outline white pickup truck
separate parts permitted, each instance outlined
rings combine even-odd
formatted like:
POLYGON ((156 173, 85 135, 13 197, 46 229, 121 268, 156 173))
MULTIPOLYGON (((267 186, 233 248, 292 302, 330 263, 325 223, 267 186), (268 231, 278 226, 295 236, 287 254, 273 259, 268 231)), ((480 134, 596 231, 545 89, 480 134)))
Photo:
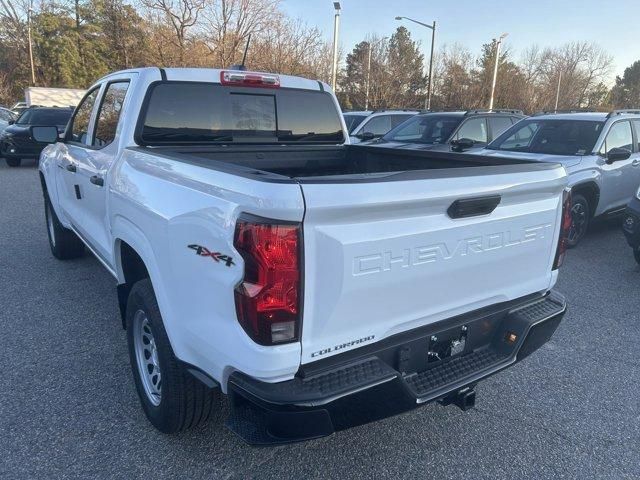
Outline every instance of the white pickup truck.
POLYGON ((552 290, 566 249, 564 237, 570 222, 566 172, 560 165, 497 157, 347 145, 348 137, 335 96, 325 83, 282 75, 236 71, 146 68, 109 74, 89 88, 61 138, 52 127, 31 127, 32 137, 47 144, 39 163, 51 252, 61 260, 79 257, 88 248, 115 278, 136 387, 146 416, 162 432, 175 432, 203 422, 217 406, 218 392, 228 394, 232 408, 226 425, 252 444, 275 444, 308 439, 407 410, 434 399, 468 408, 474 405, 476 382, 517 362, 549 340, 566 310, 564 298, 552 290))

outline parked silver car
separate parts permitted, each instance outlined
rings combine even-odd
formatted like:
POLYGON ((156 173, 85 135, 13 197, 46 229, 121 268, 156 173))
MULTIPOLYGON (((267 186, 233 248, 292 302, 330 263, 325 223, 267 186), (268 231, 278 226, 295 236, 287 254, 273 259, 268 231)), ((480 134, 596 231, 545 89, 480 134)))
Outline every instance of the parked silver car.
POLYGON ((546 113, 532 116, 521 121, 507 130, 485 148, 472 153, 557 163, 562 163, 569 175, 569 184, 572 189, 572 226, 569 238, 569 245, 574 246, 583 238, 592 219, 599 216, 620 213, 634 196, 640 183, 640 110, 616 110, 609 113, 597 112, 546 113))
POLYGON ((354 111, 344 112, 343 115, 350 138, 350 143, 354 144, 375 139, 381 137, 394 128, 419 112, 412 110, 377 110, 373 111, 354 111))

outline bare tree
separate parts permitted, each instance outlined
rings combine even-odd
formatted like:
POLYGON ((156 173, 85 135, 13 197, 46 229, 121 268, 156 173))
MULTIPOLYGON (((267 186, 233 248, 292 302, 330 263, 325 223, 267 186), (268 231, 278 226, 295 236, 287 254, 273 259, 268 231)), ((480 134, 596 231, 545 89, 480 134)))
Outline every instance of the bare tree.
POLYGON ((207 6, 203 16, 204 39, 208 48, 214 56, 216 65, 220 67, 227 67, 235 62, 249 35, 264 34, 275 27, 282 26, 279 10, 279 0, 212 0, 207 6))
POLYGON ((281 15, 268 29, 258 34, 249 51, 249 62, 252 68, 295 75, 318 77, 322 69, 323 49, 326 45, 321 31, 313 27, 309 27, 300 20, 291 20, 281 15))
POLYGON ((462 109, 471 108, 477 99, 474 92, 472 70, 474 59, 471 53, 460 44, 455 43, 449 46, 445 44, 436 56, 435 61, 435 77, 433 106, 437 109, 462 109))
POLYGON ((143 5, 152 10, 159 12, 171 28, 173 32, 172 42, 178 49, 178 60, 181 67, 185 65, 186 50, 188 46, 190 30, 197 24, 201 13, 207 5, 206 0, 142 0, 143 5))

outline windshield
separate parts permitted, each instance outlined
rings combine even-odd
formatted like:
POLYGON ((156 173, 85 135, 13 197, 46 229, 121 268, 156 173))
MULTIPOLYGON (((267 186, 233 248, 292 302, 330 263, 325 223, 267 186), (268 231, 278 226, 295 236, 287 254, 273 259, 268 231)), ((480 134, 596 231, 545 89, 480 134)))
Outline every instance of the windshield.
POLYGON ((27 109, 19 116, 16 122, 17 125, 27 125, 50 126, 65 126, 72 114, 72 109, 27 109))
POLYGON ((356 114, 343 114, 347 129, 349 134, 354 133, 353 132, 363 121, 368 115, 356 114))
POLYGON ((147 145, 233 143, 342 143, 344 139, 341 119, 332 97, 328 92, 279 88, 275 89, 221 86, 213 83, 179 82, 163 82, 153 86, 148 99, 139 141, 147 145))
POLYGON ((592 152, 604 125, 603 121, 566 120, 544 119, 531 119, 521 121, 509 129, 490 144, 488 148, 498 150, 545 154, 556 155, 584 155, 592 152))
POLYGON ((397 142, 427 144, 438 144, 446 142, 461 122, 463 118, 462 116, 428 114, 415 116, 399 125, 383 136, 384 140, 397 142))

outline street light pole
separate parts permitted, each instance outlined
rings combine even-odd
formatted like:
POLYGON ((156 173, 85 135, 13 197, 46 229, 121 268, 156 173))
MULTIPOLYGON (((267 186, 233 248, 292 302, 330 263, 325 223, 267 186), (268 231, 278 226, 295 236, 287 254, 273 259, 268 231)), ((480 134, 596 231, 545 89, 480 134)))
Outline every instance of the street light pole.
POLYGON ((428 89, 427 102, 425 106, 427 111, 431 109, 432 85, 432 75, 433 67, 434 49, 435 39, 436 23, 437 22, 433 21, 432 28, 432 36, 430 56, 429 67, 428 89))
POLYGON ((372 42, 369 42, 368 56, 367 67, 366 86, 365 93, 365 110, 368 110, 369 101, 370 79, 371 60, 372 52, 372 42))
POLYGON ((30 64, 32 85, 35 86, 36 82, 35 81, 35 73, 33 57, 32 41, 31 32, 31 20, 33 9, 33 2, 34 1, 30 0, 28 11, 27 25, 28 35, 28 47, 30 60, 30 64))
POLYGON ((555 107, 554 112, 557 112, 558 108, 559 100, 560 89, 561 83, 562 73, 560 70, 558 76, 558 81, 556 94, 555 107))
POLYGON ((430 110, 431 106, 431 102, 433 82, 432 83, 433 65, 434 49, 435 39, 436 23, 437 22, 433 21, 432 25, 426 24, 422 22, 406 17, 398 16, 394 18, 397 20, 401 20, 403 19, 423 26, 432 30, 431 49, 430 53, 427 94, 425 101, 425 109, 430 110))
POLYGON ((497 40, 496 49, 496 55, 492 83, 490 101, 489 106, 489 110, 493 110, 494 100, 494 96, 497 78, 498 67, 499 63, 500 47, 503 39, 509 34, 504 32, 497 40))
POLYGON ((331 81, 333 91, 335 92, 336 88, 336 84, 338 61, 338 50, 339 28, 339 22, 341 7, 339 2, 333 2, 335 11, 334 20, 333 50, 332 78, 331 81))

